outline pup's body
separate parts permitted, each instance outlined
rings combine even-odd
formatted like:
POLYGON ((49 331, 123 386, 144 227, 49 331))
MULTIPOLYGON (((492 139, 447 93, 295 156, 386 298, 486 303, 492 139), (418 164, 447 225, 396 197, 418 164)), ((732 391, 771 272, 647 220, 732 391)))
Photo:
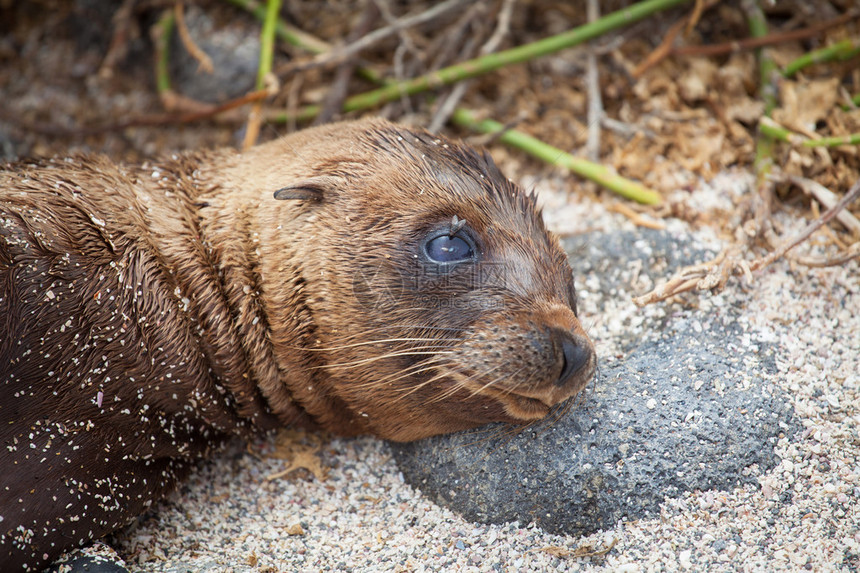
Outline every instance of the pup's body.
POLYGON ((227 150, 187 154, 144 166, 118 166, 104 158, 87 156, 8 166, 0 175, 0 531, 0 561, 3 570, 39 569, 63 551, 121 527, 175 485, 193 463, 234 435, 251 436, 285 425, 320 427, 345 435, 368 433, 395 440, 409 440, 495 421, 524 422, 537 419, 584 387, 595 368, 594 352, 576 317, 572 281, 564 252, 545 230, 531 198, 501 176, 488 158, 461 145, 380 121, 362 121, 307 130, 241 154, 227 150))

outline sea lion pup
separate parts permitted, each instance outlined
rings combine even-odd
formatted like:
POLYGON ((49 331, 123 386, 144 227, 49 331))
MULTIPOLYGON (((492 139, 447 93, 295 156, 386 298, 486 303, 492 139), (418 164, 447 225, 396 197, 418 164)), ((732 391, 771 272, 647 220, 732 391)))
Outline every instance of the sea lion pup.
POLYGON ((63 551, 121 527, 172 488, 193 463, 235 435, 247 437, 287 425, 324 428, 346 436, 367 433, 393 440, 410 440, 496 421, 523 423, 538 419, 585 387, 596 365, 593 347, 577 319, 575 293, 566 255, 545 229, 533 198, 503 177, 487 155, 424 132, 374 120, 312 128, 240 154, 230 150, 195 152, 140 166, 119 166, 102 157, 86 156, 10 165, 0 175, 0 438, 0 562, 4 571, 41 568, 63 551))

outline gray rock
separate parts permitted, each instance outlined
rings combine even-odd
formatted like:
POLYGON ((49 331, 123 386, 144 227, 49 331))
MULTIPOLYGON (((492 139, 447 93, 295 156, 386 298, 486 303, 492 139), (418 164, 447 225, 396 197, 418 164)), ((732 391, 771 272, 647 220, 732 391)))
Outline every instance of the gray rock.
POLYGON ((49 567, 45 569, 42 573, 129 573, 125 563, 113 548, 102 542, 97 541, 83 548, 73 549, 64 554, 49 567))
MULTIPOLYGON (((774 371, 773 348, 759 348, 750 341, 736 321, 742 310, 731 307, 709 311, 681 311, 648 327, 623 360, 602 367, 601 375, 581 402, 559 418, 516 433, 503 425, 406 444, 391 444, 399 467, 410 484, 471 520, 496 523, 505 521, 536 522, 548 532, 586 534, 615 526, 616 522, 657 516, 661 501, 688 491, 731 488, 739 484, 756 483, 756 476, 777 463, 773 448, 780 435, 792 435, 799 427, 782 391, 767 380, 774 371)), ((638 258, 645 262, 642 272, 663 265, 672 268, 703 259, 703 253, 685 247, 689 240, 676 240, 666 233, 637 233, 642 238, 595 235, 579 239, 580 246, 569 244, 578 270, 597 272, 607 293, 622 287, 623 262, 638 258)))

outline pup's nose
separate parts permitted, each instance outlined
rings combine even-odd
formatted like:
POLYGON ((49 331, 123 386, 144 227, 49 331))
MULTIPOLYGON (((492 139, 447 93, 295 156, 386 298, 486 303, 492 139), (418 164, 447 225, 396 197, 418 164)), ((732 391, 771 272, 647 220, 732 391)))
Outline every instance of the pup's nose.
POLYGON ((572 333, 561 329, 552 329, 552 336, 554 340, 556 349, 561 352, 562 362, 562 367, 556 386, 564 386, 578 373, 590 363, 593 352, 590 346, 577 340, 572 333))

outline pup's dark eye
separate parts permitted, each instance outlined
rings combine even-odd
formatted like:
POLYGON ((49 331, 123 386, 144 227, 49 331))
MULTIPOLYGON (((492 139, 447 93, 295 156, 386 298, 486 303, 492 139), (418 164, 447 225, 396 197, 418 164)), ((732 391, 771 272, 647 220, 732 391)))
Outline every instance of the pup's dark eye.
POLYGON ((472 259, 474 255, 473 249, 469 242, 459 236, 455 235, 451 237, 446 234, 431 239, 425 243, 425 251, 428 258, 432 261, 441 264, 445 264, 463 261, 472 259))

